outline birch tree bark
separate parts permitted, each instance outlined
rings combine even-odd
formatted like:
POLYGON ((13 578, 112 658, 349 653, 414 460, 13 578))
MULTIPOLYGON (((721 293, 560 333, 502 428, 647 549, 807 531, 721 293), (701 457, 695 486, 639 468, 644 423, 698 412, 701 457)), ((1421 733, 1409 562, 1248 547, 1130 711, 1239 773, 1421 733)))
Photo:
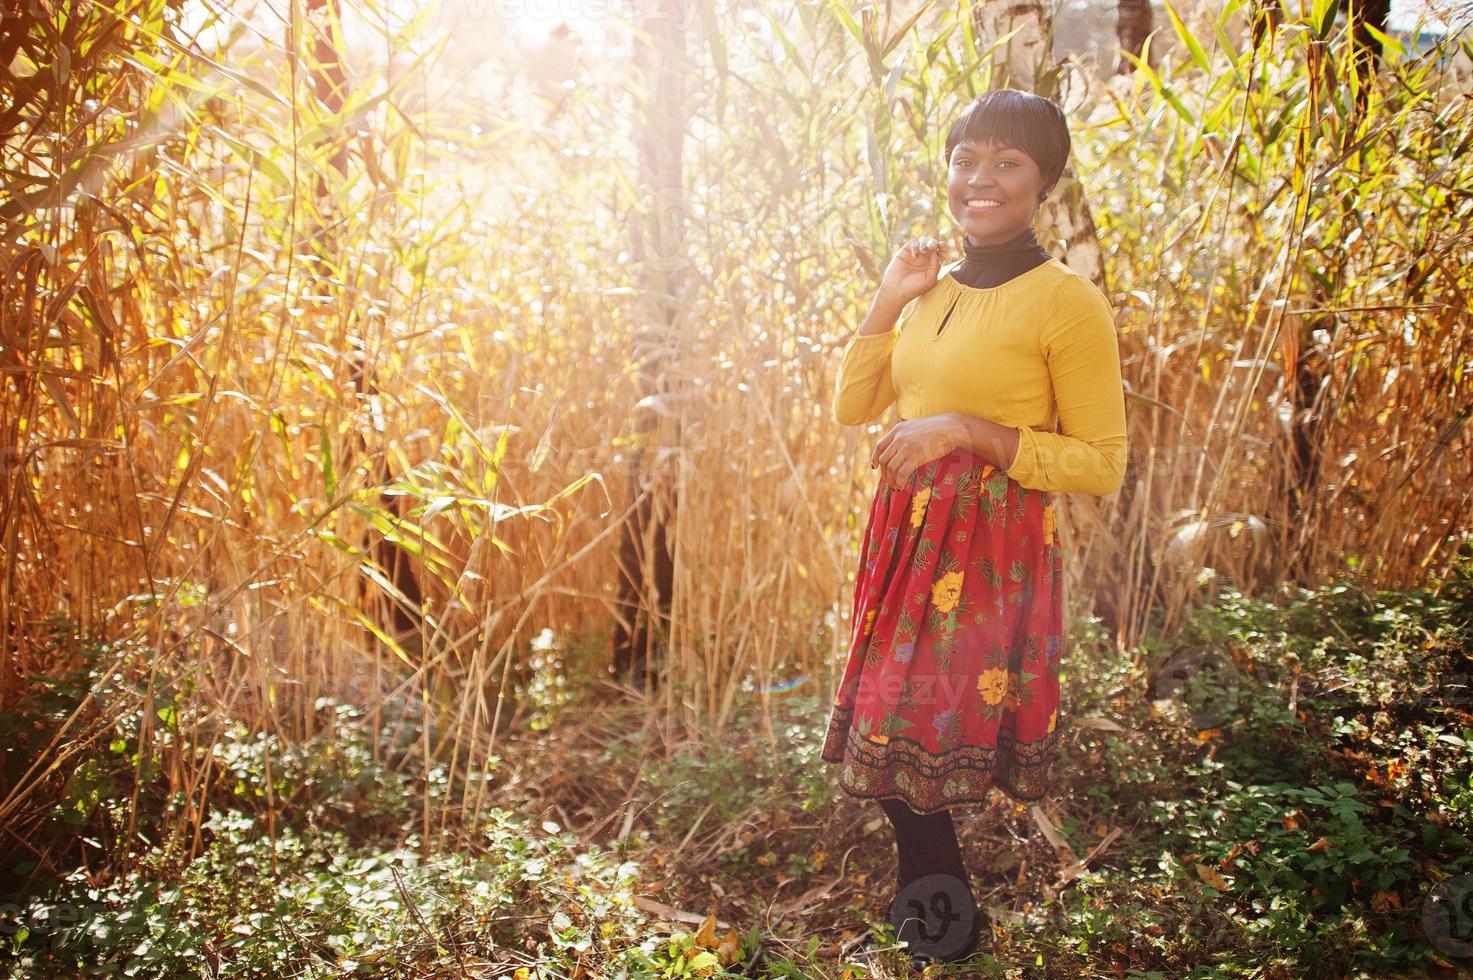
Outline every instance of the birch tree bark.
MULTIPOLYGON (((974 8, 974 34, 984 49, 1011 32, 1016 31, 993 56, 992 88, 1015 88, 1051 98, 1063 105, 1066 95, 1062 66, 1053 59, 1051 4, 1045 0, 986 0, 974 8)), ((1095 229, 1071 163, 1039 210, 1039 242, 1068 265, 1104 288, 1103 264, 1095 229)))

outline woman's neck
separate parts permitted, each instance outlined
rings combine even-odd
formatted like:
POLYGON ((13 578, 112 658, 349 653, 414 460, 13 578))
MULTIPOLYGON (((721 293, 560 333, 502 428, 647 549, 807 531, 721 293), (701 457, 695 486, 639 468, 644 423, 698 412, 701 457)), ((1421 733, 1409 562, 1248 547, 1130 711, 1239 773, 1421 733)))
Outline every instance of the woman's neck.
POLYGON ((964 260, 951 272, 952 277, 964 285, 976 288, 989 288, 1003 283, 1049 260, 1051 256, 1038 242, 1031 226, 1026 226, 1007 241, 993 244, 976 243, 968 236, 963 237, 964 260))

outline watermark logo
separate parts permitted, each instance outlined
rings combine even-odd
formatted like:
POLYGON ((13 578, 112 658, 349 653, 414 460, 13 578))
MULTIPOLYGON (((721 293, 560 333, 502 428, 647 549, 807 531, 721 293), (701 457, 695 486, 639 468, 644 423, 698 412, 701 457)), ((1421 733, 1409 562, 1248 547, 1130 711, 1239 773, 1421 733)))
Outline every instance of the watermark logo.
POLYGON ((1193 723, 1200 729, 1214 728, 1243 715, 1248 695, 1247 683, 1234 662, 1220 651, 1210 647, 1192 647, 1174 652, 1162 665, 1151 684, 1151 700, 1180 700, 1189 712, 1193 723))
POLYGON ((954 875, 939 873, 920 877, 899 890, 890 907, 888 918, 894 927, 898 939, 905 942, 910 953, 945 960, 963 952, 972 940, 980 911, 967 883, 954 875))
POLYGON ((1473 874, 1463 874, 1440 881, 1428 894, 1421 905, 1421 927, 1430 944, 1443 954, 1457 958, 1473 958, 1473 874))

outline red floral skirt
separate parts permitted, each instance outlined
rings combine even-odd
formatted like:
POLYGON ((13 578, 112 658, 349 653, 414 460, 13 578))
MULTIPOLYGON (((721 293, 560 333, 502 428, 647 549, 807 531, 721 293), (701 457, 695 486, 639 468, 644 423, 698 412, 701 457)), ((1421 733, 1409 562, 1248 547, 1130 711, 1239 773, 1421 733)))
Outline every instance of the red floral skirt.
POLYGON ((874 497, 861 548, 863 564, 856 581, 849 657, 833 703, 821 757, 841 765, 840 788, 863 799, 900 798, 920 814, 960 804, 985 803, 994 785, 1019 802, 1036 802, 1046 794, 1058 738, 1059 671, 1062 648, 1063 551, 1058 542, 1053 494, 1024 487, 968 449, 958 449, 918 467, 904 490, 893 490, 882 479, 874 497))

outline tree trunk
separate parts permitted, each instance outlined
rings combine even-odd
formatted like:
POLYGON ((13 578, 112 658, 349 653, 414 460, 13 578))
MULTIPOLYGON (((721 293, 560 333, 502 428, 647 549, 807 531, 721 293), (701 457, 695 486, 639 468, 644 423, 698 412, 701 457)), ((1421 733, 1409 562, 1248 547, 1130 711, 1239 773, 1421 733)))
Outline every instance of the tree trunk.
POLYGON ((659 399, 667 390, 664 366, 671 350, 689 261, 684 253, 684 217, 687 213, 683 184, 682 151, 686 127, 686 51, 680 0, 660 0, 640 28, 648 34, 647 43, 636 36, 633 66, 641 79, 643 117, 636 130, 637 174, 641 196, 631 228, 631 249, 641 273, 634 314, 641 326, 634 343, 641 405, 635 406, 635 441, 629 468, 629 497, 639 501, 621 531, 612 651, 614 670, 625 681, 652 689, 659 686, 659 672, 667 648, 674 567, 668 539, 679 508, 674 485, 650 463, 650 449, 659 465, 660 414, 646 399, 659 399))
MULTIPOLYGON (((1120 51, 1129 52, 1139 60, 1153 25, 1153 13, 1149 0, 1118 0, 1116 30, 1117 40, 1120 51)), ((1135 70, 1135 64, 1127 58, 1121 56, 1115 74, 1129 74, 1135 70)))
MULTIPOLYGON (((1061 69, 1052 56, 1052 20, 1047 0, 987 0, 974 8, 974 33, 983 49, 1016 27, 1019 31, 993 58, 992 88, 1008 87, 1036 93, 1064 104, 1061 69)), ((1053 192, 1040 208, 1040 242, 1072 268, 1090 277, 1102 290, 1104 286, 1102 259, 1094 226, 1071 164, 1067 166, 1053 192)))

